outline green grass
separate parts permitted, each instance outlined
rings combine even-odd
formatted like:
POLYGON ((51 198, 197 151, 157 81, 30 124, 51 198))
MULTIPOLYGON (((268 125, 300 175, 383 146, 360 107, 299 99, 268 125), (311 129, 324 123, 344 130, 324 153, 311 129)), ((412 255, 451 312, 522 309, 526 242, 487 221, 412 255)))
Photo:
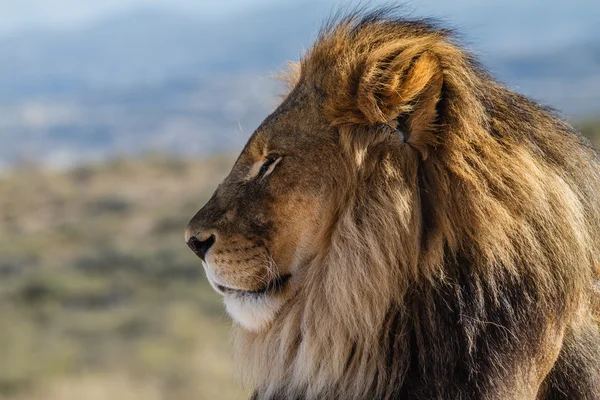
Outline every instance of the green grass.
POLYGON ((596 148, 600 149, 600 116, 595 118, 591 118, 580 122, 576 125, 578 129, 592 141, 596 148))

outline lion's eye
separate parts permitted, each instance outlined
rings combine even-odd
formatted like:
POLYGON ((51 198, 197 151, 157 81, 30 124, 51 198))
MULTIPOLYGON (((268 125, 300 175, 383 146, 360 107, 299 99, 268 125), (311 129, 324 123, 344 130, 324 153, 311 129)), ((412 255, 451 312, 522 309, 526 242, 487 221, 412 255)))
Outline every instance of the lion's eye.
POLYGON ((281 159, 281 155, 274 153, 272 153, 267 156, 263 164, 262 165, 258 174, 258 178, 261 179, 270 174, 276 165, 281 159))

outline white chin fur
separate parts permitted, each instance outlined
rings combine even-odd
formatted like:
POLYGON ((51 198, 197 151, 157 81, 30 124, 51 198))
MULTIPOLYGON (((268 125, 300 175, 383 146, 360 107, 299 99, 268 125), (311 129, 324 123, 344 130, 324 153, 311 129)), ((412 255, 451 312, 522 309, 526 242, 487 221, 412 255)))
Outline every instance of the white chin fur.
POLYGON ((224 298, 226 309, 230 316, 244 328, 250 331, 259 332, 271 323, 282 304, 283 300, 275 297, 265 296, 254 297, 250 296, 236 296, 226 295, 224 298))

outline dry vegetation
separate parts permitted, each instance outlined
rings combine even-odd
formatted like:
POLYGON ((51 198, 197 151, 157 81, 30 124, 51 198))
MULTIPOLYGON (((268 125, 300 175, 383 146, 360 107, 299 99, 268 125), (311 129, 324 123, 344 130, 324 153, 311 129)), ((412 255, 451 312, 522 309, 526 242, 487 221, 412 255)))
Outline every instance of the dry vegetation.
POLYGON ((200 262, 183 243, 183 231, 187 222, 212 192, 232 163, 231 158, 216 158, 200 162, 153 157, 136 160, 116 160, 103 165, 82 167, 62 173, 42 171, 32 166, 23 166, 0 180, 0 399, 86 400, 121 399, 243 399, 248 397, 233 380, 228 350, 228 319, 224 314, 219 298, 207 285, 200 262))
MULTIPOLYGON (((145 157, 134 160, 117 159, 101 165, 81 167, 64 172, 51 172, 24 165, 0 179, 0 399, 23 400, 122 400, 245 399, 249 394, 237 386, 232 376, 227 340, 229 319, 225 315, 219 298, 207 285, 200 262, 183 244, 183 231, 186 223, 207 199, 234 161, 229 156, 200 161, 187 161, 161 157, 145 157)), ((600 146, 600 124, 598 120, 582 124, 580 128, 600 146)))
POLYGON ((579 124, 578 127, 582 133, 589 137, 597 149, 600 149, 600 116, 595 118, 584 121, 579 124))

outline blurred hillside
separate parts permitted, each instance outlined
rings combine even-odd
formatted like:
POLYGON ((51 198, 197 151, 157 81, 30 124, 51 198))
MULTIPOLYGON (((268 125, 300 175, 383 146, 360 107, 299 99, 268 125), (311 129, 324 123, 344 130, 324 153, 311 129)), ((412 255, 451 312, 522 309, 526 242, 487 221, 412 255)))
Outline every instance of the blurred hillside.
MULTIPOLYGON (((23 159, 55 165, 67 165, 101 159, 116 154, 137 154, 150 150, 188 155, 208 154, 239 148, 258 124, 275 106, 276 95, 283 89, 268 76, 280 70, 287 60, 296 60, 312 41, 322 22, 340 4, 333 1, 260 1, 251 6, 214 15, 203 13, 201 4, 196 11, 186 13, 176 8, 140 6, 105 16, 87 24, 52 29, 40 28, 14 32, 0 37, 0 167, 23 159)), ((423 1, 406 6, 408 16, 438 16, 449 21, 446 25, 457 28, 462 40, 498 78, 514 89, 559 109, 575 120, 600 111, 600 6, 596 2, 577 0, 567 6, 538 0, 495 3, 472 0, 457 2, 423 1)))
POLYGON ((234 383, 227 338, 229 323, 219 297, 207 284, 200 260, 190 252, 183 240, 183 231, 188 221, 207 199, 231 166, 232 159, 215 157, 205 161, 185 161, 159 157, 146 157, 138 160, 114 160, 104 164, 83 166, 61 173, 46 172, 31 165, 23 165, 9 175, 0 178, 0 347, 0 399, 38 400, 135 400, 244 399, 249 396, 234 383))
POLYGON ((600 149, 600 115, 596 116, 598 117, 588 119, 583 121, 576 125, 579 131, 589 138, 595 146, 596 149, 600 149))

